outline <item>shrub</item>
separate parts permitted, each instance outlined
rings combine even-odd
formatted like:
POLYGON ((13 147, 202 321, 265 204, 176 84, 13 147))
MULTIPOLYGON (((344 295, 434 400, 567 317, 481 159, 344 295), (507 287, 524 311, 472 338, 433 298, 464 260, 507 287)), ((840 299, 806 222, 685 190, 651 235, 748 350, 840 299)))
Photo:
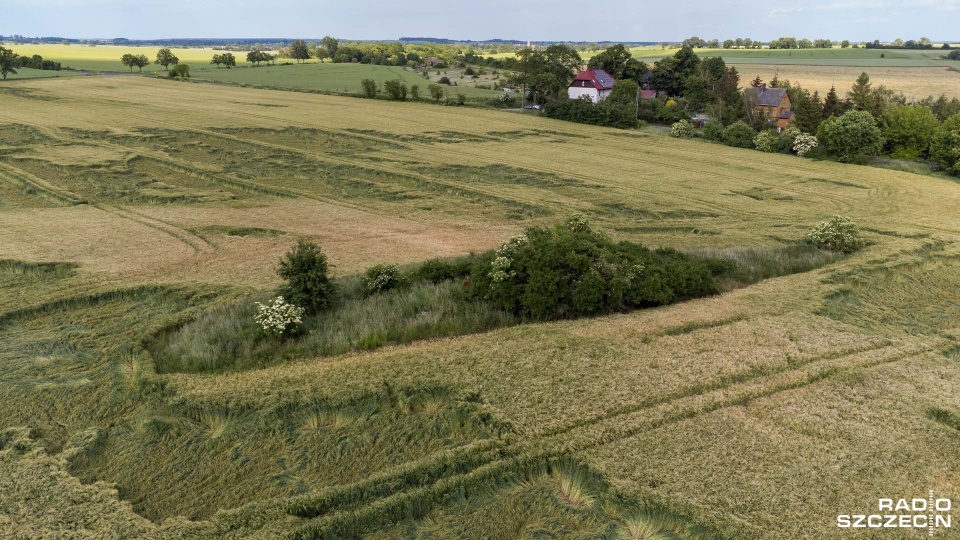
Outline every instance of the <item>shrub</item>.
POLYGON ((716 292, 717 288, 709 267, 704 263, 674 251, 666 250, 652 251, 638 245, 627 243, 615 244, 604 236, 593 231, 583 216, 576 215, 566 223, 549 228, 532 228, 502 244, 496 251, 479 258, 473 269, 471 283, 472 293, 506 312, 538 319, 568 318, 669 303, 678 299, 716 292))
POLYGON ((256 301, 257 311, 254 319, 264 333, 277 336, 292 333, 298 328, 302 320, 305 310, 295 305, 287 303, 283 296, 279 296, 272 302, 266 305, 256 301))
POLYGON ((725 129, 723 142, 729 146, 744 148, 754 148, 753 142, 757 132, 743 121, 736 121, 725 129))
POLYGON ((940 125, 932 110, 928 106, 918 105, 906 105, 886 108, 881 118, 881 129, 885 143, 893 158, 900 159, 916 160, 926 157, 929 151, 932 138, 940 125))
POLYGON ((399 288, 406 284, 406 280, 403 276, 398 266, 394 264, 380 264, 372 267, 367 270, 363 281, 366 294, 371 295, 399 288))
POLYGON ((438 81, 439 84, 450 85, 452 84, 448 76, 442 76, 438 81))
POLYGON ((458 93, 457 96, 457 105, 462 106, 466 104, 466 95, 464 94, 458 93))
POLYGON ((678 138, 691 138, 694 134, 694 129, 692 125, 689 121, 684 119, 676 122, 671 125, 671 129, 670 136, 678 138))
POLYGON ((866 161, 867 157, 879 154, 882 149, 882 139, 881 132, 872 116, 868 111, 847 111, 841 117, 831 117, 824 121, 818 129, 817 138, 829 154, 841 162, 850 163, 861 163, 866 161))
POLYGON ((289 299, 292 303, 305 308, 307 313, 316 313, 330 306, 334 298, 335 288, 328 275, 328 263, 319 246, 306 240, 302 240, 281 259, 277 272, 279 276, 287 281, 286 285, 281 288, 281 295, 289 299))
POLYGON ((383 85, 384 87, 384 91, 391 100, 405 100, 407 96, 408 90, 407 86, 401 79, 386 80, 383 85))
POLYGON ((932 139, 930 147, 930 155, 936 162, 938 167, 953 175, 960 176, 960 113, 956 113, 945 121, 937 130, 932 139))
POLYGON ((375 80, 369 79, 362 79, 361 82, 361 93, 363 97, 370 98, 375 98, 378 92, 377 84, 375 80))
POLYGON ((848 218, 840 216, 835 216, 829 220, 820 223, 808 234, 808 241, 819 248, 844 253, 851 253, 864 246, 865 242, 861 236, 858 228, 854 222, 848 218))
POLYGON ((799 156, 802 157, 808 154, 814 149, 818 147, 819 143, 816 137, 809 134, 802 133, 795 138, 792 150, 799 156))
POLYGON ((460 259, 450 260, 432 259, 424 262, 418 268, 414 270, 410 276, 412 280, 421 281, 428 281, 435 284, 454 279, 461 279, 470 275, 473 262, 473 257, 465 257, 460 259))
POLYGON ((544 111, 546 117, 580 123, 620 128, 625 129, 637 127, 638 123, 633 105, 626 105, 606 100, 597 104, 592 103, 589 99, 560 99, 548 104, 544 111))
POLYGON ((763 152, 776 152, 778 148, 778 144, 780 136, 776 131, 770 130, 766 130, 761 132, 754 137, 753 144, 756 149, 763 152))
POLYGON ((430 94, 432 99, 436 102, 443 98, 444 92, 442 87, 438 84, 433 84, 428 85, 428 90, 430 94))
POLYGON ((410 88, 410 93, 411 99, 415 101, 419 101, 420 99, 420 89, 419 85, 411 85, 410 88))
POLYGON ((724 138, 725 128, 722 122, 718 120, 710 120, 705 125, 703 131, 703 135, 705 139, 716 142, 721 142, 724 138))

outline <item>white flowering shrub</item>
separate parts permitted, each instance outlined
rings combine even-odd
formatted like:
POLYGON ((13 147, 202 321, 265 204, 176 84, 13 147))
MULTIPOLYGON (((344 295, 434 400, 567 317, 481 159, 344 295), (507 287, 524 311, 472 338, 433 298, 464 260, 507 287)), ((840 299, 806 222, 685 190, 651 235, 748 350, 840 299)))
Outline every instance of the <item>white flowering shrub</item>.
POLYGON ((589 223, 585 216, 579 213, 574 213, 566 224, 567 228, 574 233, 589 232, 590 230, 589 223))
POLYGON ((509 272, 512 262, 508 257, 502 256, 497 256, 491 263, 491 270, 489 276, 494 283, 499 283, 504 282, 511 278, 513 273, 509 272))
POLYGON ((406 282, 398 266, 393 263, 388 265, 376 265, 367 270, 364 282, 364 286, 367 294, 370 295, 383 292, 403 286, 406 282))
POLYGON ((861 236, 857 225, 847 217, 835 216, 829 220, 820 223, 808 234, 808 241, 822 249, 844 253, 852 253, 865 245, 865 241, 861 236))
POLYGON ((496 250, 497 257, 508 257, 511 255, 516 253, 529 245, 529 240, 527 236, 522 234, 512 237, 507 241, 500 244, 496 250))
POLYGON ((691 138, 694 134, 694 129, 691 123, 685 119, 672 124, 670 135, 676 138, 691 138))
POLYGON ((775 132, 771 130, 767 130, 759 133, 754 138, 753 142, 756 149, 763 152, 776 152, 779 139, 779 135, 775 132))
POLYGON ((819 142, 815 136, 809 134, 801 133, 794 138, 793 150, 798 156, 802 157, 814 149, 819 146, 819 142))
POLYGON ((294 332, 301 322, 305 310, 295 305, 286 302, 283 296, 279 296, 266 305, 256 301, 257 311, 255 317, 255 321, 265 333, 280 336, 294 332))

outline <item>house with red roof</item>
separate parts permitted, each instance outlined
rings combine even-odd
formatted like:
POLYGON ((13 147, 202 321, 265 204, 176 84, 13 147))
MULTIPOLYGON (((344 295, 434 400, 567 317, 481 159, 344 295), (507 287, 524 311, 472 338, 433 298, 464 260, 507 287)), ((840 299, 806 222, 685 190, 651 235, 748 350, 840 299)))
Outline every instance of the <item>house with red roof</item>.
POLYGON ((568 97, 571 99, 578 99, 584 96, 589 97, 592 102, 597 103, 607 98, 611 92, 616 81, 613 77, 603 70, 595 69, 597 70, 584 70, 580 72, 568 87, 568 97))

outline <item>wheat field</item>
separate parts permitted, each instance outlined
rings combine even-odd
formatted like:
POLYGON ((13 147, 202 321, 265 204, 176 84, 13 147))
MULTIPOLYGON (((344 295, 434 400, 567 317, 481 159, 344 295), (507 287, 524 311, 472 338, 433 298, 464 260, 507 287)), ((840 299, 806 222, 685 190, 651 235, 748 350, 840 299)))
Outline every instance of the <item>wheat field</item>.
POLYGON ((496 111, 203 85, 132 77, 17 80, 0 91, 0 537, 277 538, 599 538, 837 538, 836 514, 872 511, 878 497, 960 496, 960 433, 932 409, 959 414, 960 336, 960 184, 932 177, 665 138, 654 131, 618 131, 496 111), (222 374, 157 373, 147 349, 151 340, 216 305, 276 286, 275 261, 300 237, 322 244, 337 276, 350 276, 377 262, 405 263, 487 249, 526 227, 560 220, 579 211, 614 238, 685 250, 771 248, 800 240, 817 222, 836 214, 852 217, 865 233, 868 248, 819 269, 768 280, 709 298, 613 316, 526 325, 327 358, 300 358, 267 368, 222 374))

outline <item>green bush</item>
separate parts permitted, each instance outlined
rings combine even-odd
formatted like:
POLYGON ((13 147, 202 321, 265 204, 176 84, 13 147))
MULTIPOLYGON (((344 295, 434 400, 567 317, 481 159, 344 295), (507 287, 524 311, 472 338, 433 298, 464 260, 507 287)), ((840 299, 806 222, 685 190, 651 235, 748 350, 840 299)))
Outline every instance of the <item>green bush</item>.
POLYGON ((743 121, 737 121, 726 128, 723 141, 726 145, 735 147, 746 148, 754 148, 754 139, 757 132, 743 121))
POLYGON ((415 101, 419 101, 420 99, 420 89, 419 85, 411 85, 410 88, 410 93, 411 99, 415 101))
POLYGON ((639 125, 635 113, 635 106, 627 104, 613 102, 606 100, 596 104, 587 99, 560 99, 548 104, 544 111, 545 116, 552 118, 580 123, 612 127, 624 129, 634 128, 639 125))
POLYGON ((718 120, 710 120, 705 125, 703 131, 703 137, 707 140, 715 142, 722 142, 725 134, 725 128, 722 122, 718 120))
POLYGON ((361 93, 363 97, 370 98, 375 98, 378 92, 377 84, 375 80, 369 79, 362 79, 361 82, 361 93))
POLYGON ((366 271, 363 283, 366 294, 370 295, 384 292, 404 286, 407 282, 397 265, 393 264, 381 264, 371 267, 366 271))
POLYGON ((310 314, 316 313, 328 307, 332 304, 335 293, 335 288, 328 275, 328 265, 326 257, 322 252, 319 246, 306 240, 302 240, 281 259, 277 272, 279 276, 287 281, 286 285, 281 288, 280 294, 293 304, 303 308, 310 314))
POLYGON ((766 130, 761 132, 754 137, 753 144, 756 149, 762 152, 776 152, 778 149, 778 144, 780 137, 776 131, 772 130, 766 130))
POLYGON ((391 100, 405 100, 407 96, 408 90, 407 85, 401 80, 395 79, 393 80, 388 80, 383 83, 384 91, 391 100))
POLYGON ((829 155, 844 163, 865 163, 869 157, 879 154, 883 148, 881 132, 872 115, 865 111, 849 111, 838 117, 831 117, 824 121, 818 129, 817 138, 829 155))
POLYGON ((835 216, 829 220, 818 224, 808 235, 808 241, 819 248, 842 253, 851 253, 863 247, 865 243, 855 223, 847 217, 835 216))
POLYGON ((940 124, 930 108, 922 105, 904 105, 887 108, 883 113, 880 124, 885 145, 894 159, 918 160, 926 157, 929 151, 932 139, 940 124))
POLYGON ((510 313, 537 319, 570 318, 664 304, 685 298, 715 293, 718 289, 708 264, 671 250, 651 250, 632 243, 614 243, 602 235, 592 231, 582 216, 576 216, 565 224, 549 228, 532 228, 504 243, 495 251, 479 258, 473 269, 471 283, 473 294, 510 313))
POLYGON ((694 129, 691 123, 688 120, 684 119, 676 122, 671 125, 670 136, 677 138, 683 138, 685 139, 694 137, 694 129))
POLYGON ((464 257, 458 259, 450 260, 432 259, 424 262, 413 271, 410 276, 411 280, 416 281, 427 281, 436 284, 449 280, 462 279, 469 276, 474 262, 474 257, 464 257))
POLYGON ((956 113, 945 121, 937 130, 932 138, 930 148, 930 155, 939 168, 953 175, 960 176, 960 113, 956 113))

